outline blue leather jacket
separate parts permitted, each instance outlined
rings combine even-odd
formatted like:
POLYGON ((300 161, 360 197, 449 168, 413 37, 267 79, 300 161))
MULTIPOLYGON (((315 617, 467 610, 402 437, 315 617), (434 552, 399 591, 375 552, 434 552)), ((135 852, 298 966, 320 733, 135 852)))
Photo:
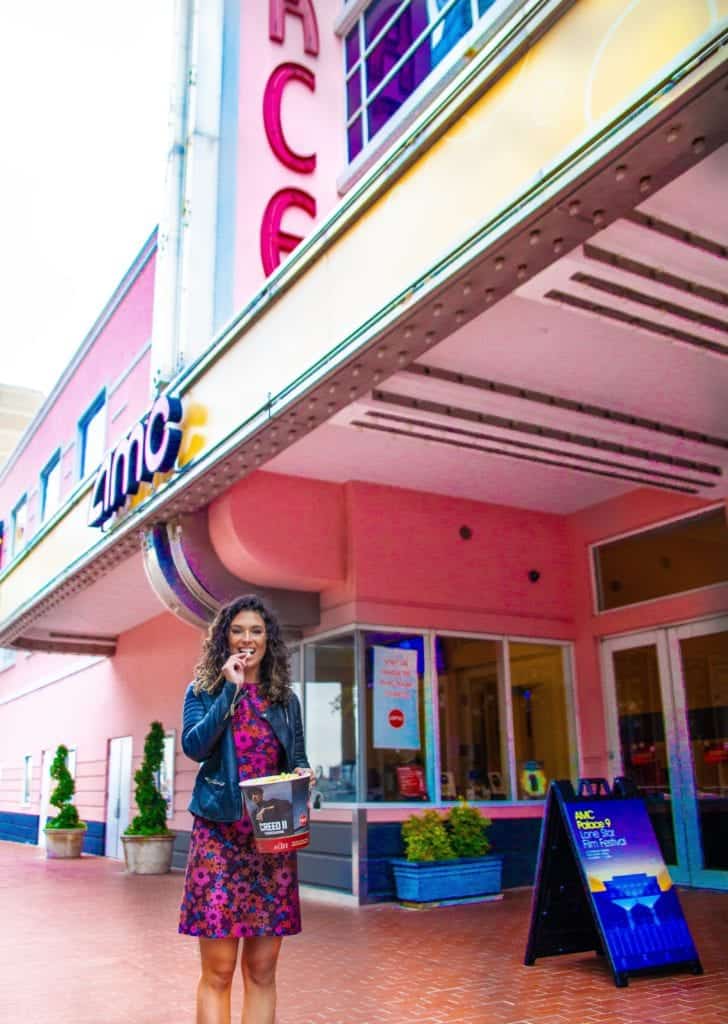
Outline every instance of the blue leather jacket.
MULTIPOLYGON (((223 688, 214 696, 204 691, 195 695, 193 683, 189 684, 184 699, 182 733, 182 749, 187 756, 201 764, 196 778, 189 809, 194 814, 214 821, 231 822, 240 819, 243 813, 242 795, 239 786, 238 766, 229 713, 236 688, 232 682, 225 682, 223 688)), ((305 751, 300 703, 296 695, 292 692, 287 703, 271 703, 264 715, 280 743, 284 754, 281 770, 291 772, 297 767, 310 767, 305 751)))

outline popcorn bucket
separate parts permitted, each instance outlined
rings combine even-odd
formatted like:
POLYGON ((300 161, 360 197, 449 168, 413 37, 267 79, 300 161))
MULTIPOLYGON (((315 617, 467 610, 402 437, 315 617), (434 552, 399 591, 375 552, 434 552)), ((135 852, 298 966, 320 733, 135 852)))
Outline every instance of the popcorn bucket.
POLYGON ((242 781, 240 785, 246 809, 252 824, 256 849, 262 853, 279 853, 301 849, 309 844, 309 777, 295 774, 280 774, 242 781))

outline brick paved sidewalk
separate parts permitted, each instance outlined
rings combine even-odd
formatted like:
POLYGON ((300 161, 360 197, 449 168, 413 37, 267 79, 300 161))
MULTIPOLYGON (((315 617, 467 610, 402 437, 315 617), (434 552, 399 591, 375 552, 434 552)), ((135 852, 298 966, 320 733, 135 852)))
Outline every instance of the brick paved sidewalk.
MULTIPOLYGON (((728 894, 688 891, 680 894, 706 973, 701 978, 686 974, 632 980, 627 989, 616 990, 604 963, 592 953, 541 960, 528 969, 522 963, 530 910, 530 891, 507 892, 502 902, 409 912, 391 904, 358 909, 305 898, 303 934, 285 941, 279 971, 279 1024, 644 1024, 728 1024, 728 894)), ((0 1022, 15 1024, 192 1024, 197 968, 196 942, 175 932, 182 874, 154 877, 127 876, 118 862, 88 856, 79 861, 46 861, 38 848, 0 842, 0 919, 3 928, 0 955, 0 1022)), ((241 994, 237 984, 233 1020, 239 1021, 241 994)))

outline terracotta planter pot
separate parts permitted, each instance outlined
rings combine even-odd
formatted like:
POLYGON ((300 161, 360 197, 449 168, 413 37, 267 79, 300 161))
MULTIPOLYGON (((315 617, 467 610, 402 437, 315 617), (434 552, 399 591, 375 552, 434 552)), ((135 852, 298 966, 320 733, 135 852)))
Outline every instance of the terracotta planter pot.
POLYGON ((129 873, 144 874, 160 874, 170 872, 172 859, 175 835, 167 836, 156 836, 124 835, 121 837, 124 849, 126 868, 129 873))
POLYGON ((87 830, 85 824, 83 827, 66 829, 44 828, 46 858, 51 859, 81 858, 83 842, 87 830))

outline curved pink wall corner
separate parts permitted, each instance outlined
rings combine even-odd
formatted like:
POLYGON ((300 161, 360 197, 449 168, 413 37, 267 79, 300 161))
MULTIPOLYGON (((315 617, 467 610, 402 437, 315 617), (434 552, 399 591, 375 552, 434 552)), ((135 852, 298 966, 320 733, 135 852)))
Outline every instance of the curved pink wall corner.
POLYGON ((254 584, 311 591, 321 590, 346 578, 346 531, 343 488, 338 485, 315 480, 258 472, 235 485, 209 507, 209 527, 212 546, 223 564, 230 572, 254 584))

